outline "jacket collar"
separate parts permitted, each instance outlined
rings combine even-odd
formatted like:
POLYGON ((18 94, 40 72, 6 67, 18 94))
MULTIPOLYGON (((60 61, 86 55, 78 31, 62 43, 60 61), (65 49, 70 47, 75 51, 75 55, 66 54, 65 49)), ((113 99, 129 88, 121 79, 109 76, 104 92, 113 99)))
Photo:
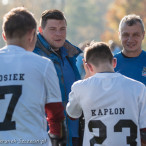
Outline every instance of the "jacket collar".
MULTIPOLYGON (((71 57, 76 56, 82 52, 79 48, 73 45, 68 41, 66 40, 64 44, 61 48, 64 50, 65 49, 68 55, 68 57, 71 57)), ((37 36, 38 37, 37 44, 36 42, 36 47, 40 48, 41 46, 41 48, 44 47, 49 51, 51 51, 51 52, 56 54, 54 50, 51 48, 50 44, 47 43, 47 42, 39 32, 37 36), (41 44, 38 42, 39 40, 41 43, 41 44)))

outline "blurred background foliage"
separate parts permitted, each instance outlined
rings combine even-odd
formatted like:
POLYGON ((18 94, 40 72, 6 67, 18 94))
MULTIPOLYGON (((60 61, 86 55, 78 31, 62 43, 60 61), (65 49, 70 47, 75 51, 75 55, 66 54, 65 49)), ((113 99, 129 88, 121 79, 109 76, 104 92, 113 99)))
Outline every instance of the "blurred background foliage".
MULTIPOLYGON (((107 42, 111 40, 115 41, 119 46, 121 44, 120 43, 118 35, 118 26, 121 19, 124 15, 131 14, 135 14, 140 15, 143 20, 145 25, 146 25, 146 0, 111 0, 38 0, 1 0, 0 3, 0 24, 2 27, 2 21, 3 15, 11 9, 18 6, 23 6, 25 7, 33 13, 37 21, 39 27, 39 20, 43 11, 47 9, 58 9, 64 12, 65 15, 67 19, 67 39, 73 43, 73 44, 77 45, 87 40, 103 41, 107 42)), ((1 36, 0 38, 0 47, 4 46, 4 42, 1 36)), ((146 39, 144 39, 143 44, 143 49, 146 50, 146 39)), ((2 30, 0 27, 0 32, 1 34, 2 30)))

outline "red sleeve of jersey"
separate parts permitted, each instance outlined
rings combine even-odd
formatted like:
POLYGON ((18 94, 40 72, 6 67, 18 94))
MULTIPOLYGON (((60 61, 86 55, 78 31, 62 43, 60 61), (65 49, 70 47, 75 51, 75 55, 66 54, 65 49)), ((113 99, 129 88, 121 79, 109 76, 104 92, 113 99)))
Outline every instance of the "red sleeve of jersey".
POLYGON ((62 123, 64 119, 64 110, 63 106, 61 102, 56 102, 58 103, 49 103, 45 105, 45 110, 47 115, 47 119, 49 127, 49 133, 56 135, 60 137, 62 137, 62 123))
POLYGON ((140 129, 141 137, 142 146, 145 146, 146 144, 146 128, 142 128, 144 129, 140 129))

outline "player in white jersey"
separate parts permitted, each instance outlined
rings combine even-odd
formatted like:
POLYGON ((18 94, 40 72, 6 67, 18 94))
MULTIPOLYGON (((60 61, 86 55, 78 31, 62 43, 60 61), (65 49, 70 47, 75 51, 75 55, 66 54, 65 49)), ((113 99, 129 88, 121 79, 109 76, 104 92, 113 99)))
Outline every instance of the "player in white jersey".
POLYGON ((80 117, 83 111, 85 119, 85 130, 84 135, 83 146, 141 146, 141 139, 142 141, 142 146, 145 146, 146 140, 146 89, 145 85, 137 81, 131 79, 124 76, 119 73, 114 73, 114 68, 116 64, 116 60, 114 59, 112 54, 108 45, 102 42, 94 43, 90 46, 86 48, 84 56, 84 65, 86 72, 86 79, 78 81, 73 84, 72 89, 69 96, 69 101, 66 108, 67 112, 70 117, 75 119, 80 117))
POLYGON ((49 122, 50 129, 49 134, 56 135, 61 138, 61 124, 64 118, 63 107, 61 101, 61 95, 59 86, 59 82, 57 76, 53 63, 49 59, 41 57, 31 52, 35 46, 36 38, 36 22, 31 13, 24 8, 20 7, 13 9, 8 13, 4 16, 3 27, 3 35, 6 42, 6 46, 0 49, 0 145, 15 146, 27 145, 30 146, 52 146, 50 139, 47 132, 47 125, 45 113, 45 108, 48 115, 47 117, 49 122))

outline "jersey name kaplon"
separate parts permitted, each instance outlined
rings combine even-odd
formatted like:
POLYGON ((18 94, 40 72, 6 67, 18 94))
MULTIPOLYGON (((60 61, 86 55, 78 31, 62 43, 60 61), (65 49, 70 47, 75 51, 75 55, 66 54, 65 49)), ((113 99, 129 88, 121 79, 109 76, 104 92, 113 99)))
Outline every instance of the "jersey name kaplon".
POLYGON ((104 109, 92 110, 91 109, 91 114, 92 116, 96 116, 99 115, 97 116, 104 115, 123 115, 125 112, 125 108, 112 108, 106 109, 108 108, 104 109))

